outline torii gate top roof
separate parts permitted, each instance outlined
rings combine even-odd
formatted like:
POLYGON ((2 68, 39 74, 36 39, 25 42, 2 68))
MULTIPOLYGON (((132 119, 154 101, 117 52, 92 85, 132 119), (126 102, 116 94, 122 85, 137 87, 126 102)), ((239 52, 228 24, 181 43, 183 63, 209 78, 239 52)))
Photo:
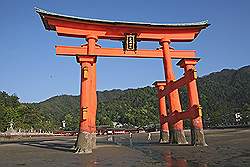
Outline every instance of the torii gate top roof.
POLYGON ((191 23, 164 24, 156 23, 132 22, 121 21, 117 21, 94 19, 86 18, 64 15, 55 13, 40 9, 41 8, 35 8, 36 11, 40 16, 44 25, 45 29, 50 30, 57 31, 58 35, 68 36, 75 37, 85 37, 87 32, 95 32, 100 38, 107 39, 107 38, 112 39, 118 39, 118 40, 122 39, 125 33, 138 33, 138 39, 145 40, 157 41, 162 38, 166 34, 175 34, 172 40, 170 36, 171 41, 191 41, 198 35, 201 30, 206 28, 210 25, 207 20, 199 22, 191 23), (188 34, 192 34, 193 37, 189 36, 190 37, 184 36, 188 34), (182 38, 176 36, 178 33, 182 38))
POLYGON ((37 13, 39 14, 44 22, 43 22, 46 29, 49 30, 53 30, 53 28, 51 28, 46 20, 43 19, 45 14, 46 15, 51 16, 55 16, 61 18, 79 21, 86 22, 97 23, 106 24, 123 25, 134 26, 138 26, 157 27, 162 27, 162 28, 166 27, 170 28, 171 27, 179 27, 179 28, 183 27, 187 28, 196 27, 205 28, 211 24, 208 24, 208 20, 200 21, 202 22, 186 23, 168 24, 155 23, 137 22, 118 21, 104 20, 98 19, 94 19, 79 17, 66 15, 60 14, 55 13, 44 10, 39 8, 35 8, 37 13))

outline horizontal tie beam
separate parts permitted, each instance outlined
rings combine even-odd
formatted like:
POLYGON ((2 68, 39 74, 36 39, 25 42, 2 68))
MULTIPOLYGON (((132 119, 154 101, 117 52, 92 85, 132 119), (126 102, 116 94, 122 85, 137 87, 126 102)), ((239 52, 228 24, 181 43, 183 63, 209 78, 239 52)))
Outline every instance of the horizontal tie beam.
POLYGON ((181 120, 190 119, 194 119, 198 117, 202 116, 202 112, 201 109, 202 109, 201 107, 197 105, 194 105, 187 110, 188 111, 182 112, 175 111, 169 114, 163 118, 164 123, 168 122, 168 123, 172 125, 176 123, 181 120))
MULTIPOLYGON (((96 47, 93 54, 91 54, 95 56, 106 57, 121 57, 140 58, 163 58, 163 54, 161 49, 157 50, 147 50, 127 51, 122 50, 124 49, 116 48, 102 48, 96 47)), ((87 46, 78 47, 74 46, 56 46, 56 53, 57 55, 74 56, 87 56, 87 46)), ((170 54, 173 60, 174 59, 188 58, 192 58, 196 57, 196 52, 193 50, 170 50, 170 54)))
POLYGON ((191 69, 187 71, 184 76, 176 81, 172 81, 168 83, 164 89, 164 90, 161 91, 159 95, 159 99, 160 98, 164 96, 168 96, 167 95, 175 90, 180 88, 184 86, 190 82, 196 79, 197 79, 197 75, 195 70, 191 69))

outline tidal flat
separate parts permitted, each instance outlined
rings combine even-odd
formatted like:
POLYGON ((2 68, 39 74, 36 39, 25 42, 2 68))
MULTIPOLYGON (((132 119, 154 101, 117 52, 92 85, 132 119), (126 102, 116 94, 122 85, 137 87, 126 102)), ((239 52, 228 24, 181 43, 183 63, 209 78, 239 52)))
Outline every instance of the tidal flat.
MULTIPOLYGON (((159 133, 152 133, 152 141, 147 141, 147 133, 137 133, 132 135, 131 139, 129 134, 117 135, 113 137, 112 141, 108 140, 108 136, 97 136, 97 147, 94 149, 92 154, 74 154, 73 148, 76 138, 75 136, 68 136, 56 137, 52 136, 46 137, 34 137, 26 139, 7 141, 9 140, 0 141, 0 166, 8 167, 19 166, 33 166, 40 167, 45 166, 98 167, 110 167, 108 166, 121 167, 139 167, 141 166, 146 167, 155 166, 153 167, 164 166, 188 167, 227 166, 233 167, 250 166, 250 129, 221 129, 217 130, 206 130, 205 135, 208 146, 203 147, 187 145, 178 145, 160 144, 158 143, 159 133)), ((190 132, 186 130, 186 136, 189 141, 190 139, 190 132)))

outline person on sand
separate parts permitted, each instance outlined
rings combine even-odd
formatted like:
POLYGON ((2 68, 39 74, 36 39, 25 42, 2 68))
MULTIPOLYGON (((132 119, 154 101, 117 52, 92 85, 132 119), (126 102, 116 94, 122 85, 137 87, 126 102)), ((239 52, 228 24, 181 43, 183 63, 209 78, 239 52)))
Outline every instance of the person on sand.
POLYGON ((129 132, 129 137, 130 147, 133 147, 132 136, 132 132, 129 132))
POLYGON ((151 132, 149 132, 148 135, 148 141, 152 140, 151 139, 151 132))
POLYGON ((129 132, 129 136, 131 140, 132 138, 132 132, 129 132))

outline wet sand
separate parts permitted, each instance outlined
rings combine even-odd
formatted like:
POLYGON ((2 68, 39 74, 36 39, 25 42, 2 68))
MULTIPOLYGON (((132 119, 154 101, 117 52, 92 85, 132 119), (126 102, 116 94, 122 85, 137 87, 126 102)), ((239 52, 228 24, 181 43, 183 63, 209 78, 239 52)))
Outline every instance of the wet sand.
MULTIPOLYGON (((76 138, 74 137, 51 137, 24 139, 21 141, 0 142, 0 166, 6 167, 11 166, 34 166, 39 167, 46 166, 61 166, 102 167, 115 166, 113 167, 142 166, 146 167, 151 166, 157 167, 160 166, 178 166, 182 167, 191 166, 198 166, 202 167, 211 166, 250 166, 250 129, 228 129, 224 130, 207 130, 206 133, 207 147, 196 147, 187 145, 183 146, 176 146, 165 144, 158 144, 159 133, 152 133, 152 141, 147 141, 147 133, 133 134, 132 141, 128 135, 118 135, 114 136, 113 141, 107 141, 107 136, 97 138, 97 148, 93 150, 93 154, 73 154, 72 148, 76 138)), ((187 132, 187 137, 189 140, 189 132, 187 132)))

